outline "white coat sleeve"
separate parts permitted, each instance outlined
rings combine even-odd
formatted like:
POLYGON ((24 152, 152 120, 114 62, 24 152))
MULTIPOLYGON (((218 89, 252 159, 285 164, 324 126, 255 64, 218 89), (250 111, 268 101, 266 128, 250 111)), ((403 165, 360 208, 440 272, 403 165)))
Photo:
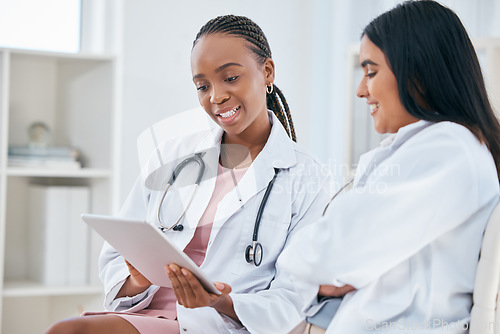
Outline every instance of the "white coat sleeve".
MULTIPOLYGON (((105 242, 100 255, 99 262, 99 275, 105 290, 105 298, 104 305, 107 310, 114 311, 126 311, 133 312, 144 308, 148 306, 154 294, 159 288, 153 285, 141 294, 134 296, 119 298, 115 297, 129 275, 129 272, 122 256, 113 248, 109 244, 105 242)), ((146 218, 147 201, 143 191, 142 180, 140 177, 135 183, 123 207, 119 214, 122 217, 142 219, 146 218)))
MULTIPOLYGON (((276 266, 276 274, 268 289, 248 294, 231 294, 235 311, 241 323, 252 333, 267 334, 288 333, 293 327, 303 319, 301 311, 304 304, 317 294, 317 287, 303 282, 298 285, 292 282, 292 277, 281 269, 277 261, 276 266)), ((304 226, 316 223, 329 199, 329 178, 322 180, 319 186, 320 190, 314 195, 296 200, 299 213, 292 221, 284 248, 286 249, 292 236, 300 234, 304 226)))
POLYGON ((351 285, 358 289, 367 285, 444 234, 460 225, 491 200, 498 196, 498 186, 480 190, 480 176, 486 174, 491 175, 493 166, 491 157, 485 152, 486 148, 476 143, 471 151, 471 140, 448 130, 437 134, 428 132, 404 144, 387 162, 398 167, 397 172, 377 176, 369 181, 364 189, 355 188, 334 200, 319 223, 307 227, 299 238, 294 238, 282 256, 282 268, 304 281, 318 284, 351 285), (485 173, 481 168, 492 167, 485 173))

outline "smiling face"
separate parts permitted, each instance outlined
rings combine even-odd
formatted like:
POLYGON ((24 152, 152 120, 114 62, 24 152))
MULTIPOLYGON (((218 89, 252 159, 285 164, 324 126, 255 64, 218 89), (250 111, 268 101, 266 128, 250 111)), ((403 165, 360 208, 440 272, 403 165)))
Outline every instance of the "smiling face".
POLYGON ((364 73, 356 93, 358 97, 365 98, 370 107, 371 114, 374 119, 375 127, 376 131, 380 133, 396 133, 402 127, 420 120, 408 113, 402 104, 400 98, 396 79, 387 61, 385 54, 365 35, 361 38, 360 53, 360 63, 364 73))
POLYGON ((266 141, 270 131, 270 122, 267 114, 266 95, 266 86, 274 81, 274 62, 269 57, 262 65, 258 62, 252 51, 248 48, 249 44, 245 39, 225 34, 209 34, 199 39, 192 51, 191 58, 191 66, 194 83, 198 92, 198 98, 201 105, 211 118, 226 131, 224 138, 226 142, 236 142, 240 143, 260 141, 266 141))

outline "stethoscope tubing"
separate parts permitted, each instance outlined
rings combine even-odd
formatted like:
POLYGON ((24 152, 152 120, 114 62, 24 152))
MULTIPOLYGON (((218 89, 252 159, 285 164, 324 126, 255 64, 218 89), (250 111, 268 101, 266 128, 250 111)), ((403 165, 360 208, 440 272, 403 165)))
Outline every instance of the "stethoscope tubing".
POLYGON ((268 185, 265 193, 259 207, 254 226, 254 229, 252 241, 256 242, 258 239, 258 233, 260 225, 260 223, 264 209, 267 204, 268 198, 273 187, 275 181, 278 174, 279 170, 278 168, 275 168, 275 173, 268 185))
POLYGON ((168 231, 175 228, 179 223, 184 216, 192 201, 203 176, 206 168, 205 163, 201 157, 201 153, 197 153, 191 157, 187 158, 177 165, 173 172, 171 177, 166 186, 161 198, 160 202, 158 206, 157 215, 158 222, 162 231, 168 231), (187 165, 193 162, 198 163, 199 167, 197 178, 190 196, 189 200, 182 213, 175 222, 175 223, 170 226, 163 224, 161 217, 161 208, 165 197, 169 189, 176 180, 180 173, 185 167, 187 165))
POLYGON ((354 178, 352 178, 342 186, 333 196, 329 201, 325 207, 323 211, 322 216, 324 216, 329 206, 334 199, 346 188, 351 184, 354 182, 354 178))

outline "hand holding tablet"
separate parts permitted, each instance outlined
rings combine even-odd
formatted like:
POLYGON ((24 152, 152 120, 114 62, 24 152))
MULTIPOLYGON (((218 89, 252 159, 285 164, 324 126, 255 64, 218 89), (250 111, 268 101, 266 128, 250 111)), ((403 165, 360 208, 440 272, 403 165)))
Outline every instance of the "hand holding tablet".
POLYGON ((109 216, 87 214, 83 214, 82 219, 102 237, 154 285, 169 287, 173 287, 165 271, 165 266, 174 263, 180 267, 188 269, 200 282, 207 291, 214 294, 220 295, 221 293, 214 285, 211 281, 193 261, 183 252, 174 245, 157 229, 153 226, 143 221, 109 216))

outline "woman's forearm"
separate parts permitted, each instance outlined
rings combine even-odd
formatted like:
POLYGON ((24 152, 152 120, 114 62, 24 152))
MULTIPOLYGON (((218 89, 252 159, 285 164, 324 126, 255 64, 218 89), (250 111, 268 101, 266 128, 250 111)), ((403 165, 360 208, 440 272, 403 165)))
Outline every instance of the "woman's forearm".
POLYGON ((142 286, 144 285, 139 285, 132 280, 130 275, 128 276, 125 282, 122 286, 115 298, 127 297, 131 297, 139 294, 145 291, 149 286, 150 285, 142 286))

